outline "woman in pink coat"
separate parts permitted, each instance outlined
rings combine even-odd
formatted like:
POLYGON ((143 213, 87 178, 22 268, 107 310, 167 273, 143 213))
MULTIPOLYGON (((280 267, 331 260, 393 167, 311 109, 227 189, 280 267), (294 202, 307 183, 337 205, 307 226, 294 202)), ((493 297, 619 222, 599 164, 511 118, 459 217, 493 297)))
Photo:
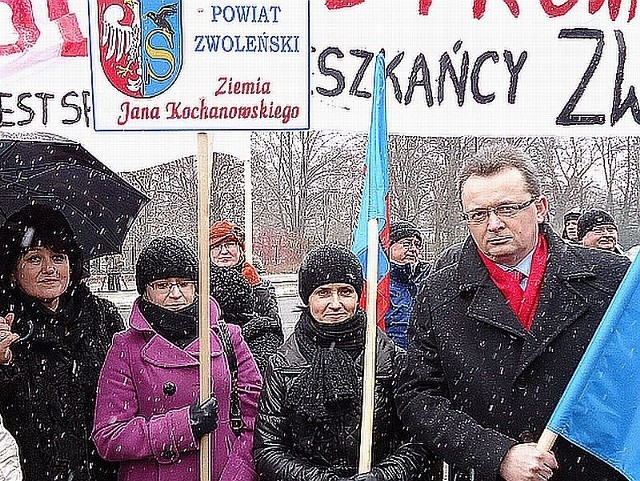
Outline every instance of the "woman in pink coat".
POLYGON ((197 285, 197 257, 191 248, 181 239, 162 237, 154 240, 141 252, 136 267, 136 285, 141 296, 134 302, 129 329, 116 335, 109 351, 99 379, 93 438, 100 455, 107 460, 120 462, 119 481, 195 481, 199 479, 199 444, 202 436, 211 432, 211 480, 216 481, 252 481, 256 479, 252 457, 253 432, 261 381, 256 365, 237 327, 225 324, 220 318, 219 307, 213 299, 210 303, 211 323, 210 331, 212 384, 211 397, 204 403, 199 403, 199 361, 197 285), (237 389, 232 389, 232 374, 237 372, 237 389))

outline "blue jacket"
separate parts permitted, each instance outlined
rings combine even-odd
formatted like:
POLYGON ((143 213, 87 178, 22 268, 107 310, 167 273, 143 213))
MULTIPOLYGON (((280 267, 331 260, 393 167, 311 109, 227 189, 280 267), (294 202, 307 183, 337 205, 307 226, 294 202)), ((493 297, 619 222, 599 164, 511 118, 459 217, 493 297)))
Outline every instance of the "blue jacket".
POLYGON ((403 265, 390 262, 390 297, 391 305, 385 316, 385 330, 388 337, 397 345, 405 349, 407 348, 407 331, 414 300, 420 288, 430 269, 430 265, 425 262, 419 262, 413 273, 410 264, 403 265))

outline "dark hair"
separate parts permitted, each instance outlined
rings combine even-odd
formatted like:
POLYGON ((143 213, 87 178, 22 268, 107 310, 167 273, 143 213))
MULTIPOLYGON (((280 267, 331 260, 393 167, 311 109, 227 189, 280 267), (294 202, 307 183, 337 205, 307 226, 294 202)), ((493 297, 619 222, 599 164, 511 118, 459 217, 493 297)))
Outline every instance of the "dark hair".
POLYGON ((61 212, 45 205, 36 204, 27 206, 7 218, 5 222, 0 228, 0 249, 3 254, 0 258, 0 280, 5 287, 9 287, 11 277, 21 256, 28 251, 36 247, 45 247, 59 254, 68 255, 70 268, 70 284, 81 282, 83 268, 83 256, 82 251, 68 222, 61 212))
POLYGON ((530 156, 518 148, 512 145, 504 143, 496 143, 484 148, 479 151, 464 164, 458 175, 457 181, 458 195, 461 199, 464 183, 472 176, 488 177, 499 173, 506 169, 513 168, 519 171, 523 176, 528 191, 535 197, 541 196, 541 189, 539 179, 539 173, 530 156))

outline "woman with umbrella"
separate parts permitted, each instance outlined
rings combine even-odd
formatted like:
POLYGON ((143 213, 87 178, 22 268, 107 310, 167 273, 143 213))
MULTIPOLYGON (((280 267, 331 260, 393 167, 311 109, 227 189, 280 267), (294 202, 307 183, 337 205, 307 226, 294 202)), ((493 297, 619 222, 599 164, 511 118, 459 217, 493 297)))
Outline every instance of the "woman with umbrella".
POLYGON ((18 443, 25 480, 80 481, 115 479, 115 466, 100 459, 90 439, 98 376, 113 335, 124 328, 123 321, 112 303, 94 296, 82 281, 83 255, 68 221, 59 211, 40 205, 30 205, 8 217, 0 229, 0 283, 2 288, 0 298, 0 362, 0 413, 8 429, 15 437, 18 443))
POLYGON ((399 481, 426 479, 428 460, 424 446, 409 442, 406 431, 401 427, 395 409, 393 395, 397 377, 404 361, 404 353, 378 329, 376 343, 376 376, 372 468, 368 474, 357 475, 362 395, 363 357, 366 324, 365 313, 357 306, 363 287, 363 273, 357 257, 345 248, 335 245, 326 245, 314 249, 307 254, 299 269, 299 294, 305 304, 294 332, 271 359, 266 372, 256 428, 254 454, 258 472, 262 481, 344 481, 348 480, 399 481))
POLYGON ((93 438, 101 455, 110 460, 120 462, 119 477, 120 481, 194 481, 198 480, 198 452, 202 436, 211 432, 211 480, 216 481, 254 481, 255 475, 252 456, 253 432, 261 381, 257 368, 237 326, 227 325, 219 318, 219 308, 214 299, 210 300, 210 333, 212 386, 210 398, 203 403, 199 403, 199 359, 197 285, 198 263, 196 254, 181 238, 161 237, 154 240, 143 249, 136 263, 136 284, 140 297, 134 302, 128 331, 116 335, 100 376, 93 438))

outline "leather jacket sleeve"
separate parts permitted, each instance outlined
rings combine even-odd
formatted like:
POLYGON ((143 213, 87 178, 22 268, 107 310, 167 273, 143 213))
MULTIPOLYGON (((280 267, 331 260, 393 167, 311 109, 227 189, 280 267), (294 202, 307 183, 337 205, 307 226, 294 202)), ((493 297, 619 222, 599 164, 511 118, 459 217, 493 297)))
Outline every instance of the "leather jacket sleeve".
MULTIPOLYGON (((416 441, 397 418, 395 423, 396 429, 395 436, 397 440, 397 446, 394 451, 373 467, 372 472, 375 476, 376 481, 406 481, 439 479, 436 475, 439 465, 434 457, 428 450, 425 445, 416 441)), ((393 362, 393 386, 394 396, 397 391, 401 372, 406 364, 406 353, 401 349, 394 346, 395 350, 393 362)), ((395 402, 393 411, 396 411, 395 402)))
POLYGON ((254 456, 256 467, 261 481, 337 481, 338 477, 327 469, 316 466, 297 456, 293 453, 291 435, 287 418, 283 413, 283 406, 285 394, 285 382, 282 374, 273 368, 280 354, 272 357, 264 375, 264 383, 261 395, 259 413, 256 424, 256 430, 254 434, 254 456))

